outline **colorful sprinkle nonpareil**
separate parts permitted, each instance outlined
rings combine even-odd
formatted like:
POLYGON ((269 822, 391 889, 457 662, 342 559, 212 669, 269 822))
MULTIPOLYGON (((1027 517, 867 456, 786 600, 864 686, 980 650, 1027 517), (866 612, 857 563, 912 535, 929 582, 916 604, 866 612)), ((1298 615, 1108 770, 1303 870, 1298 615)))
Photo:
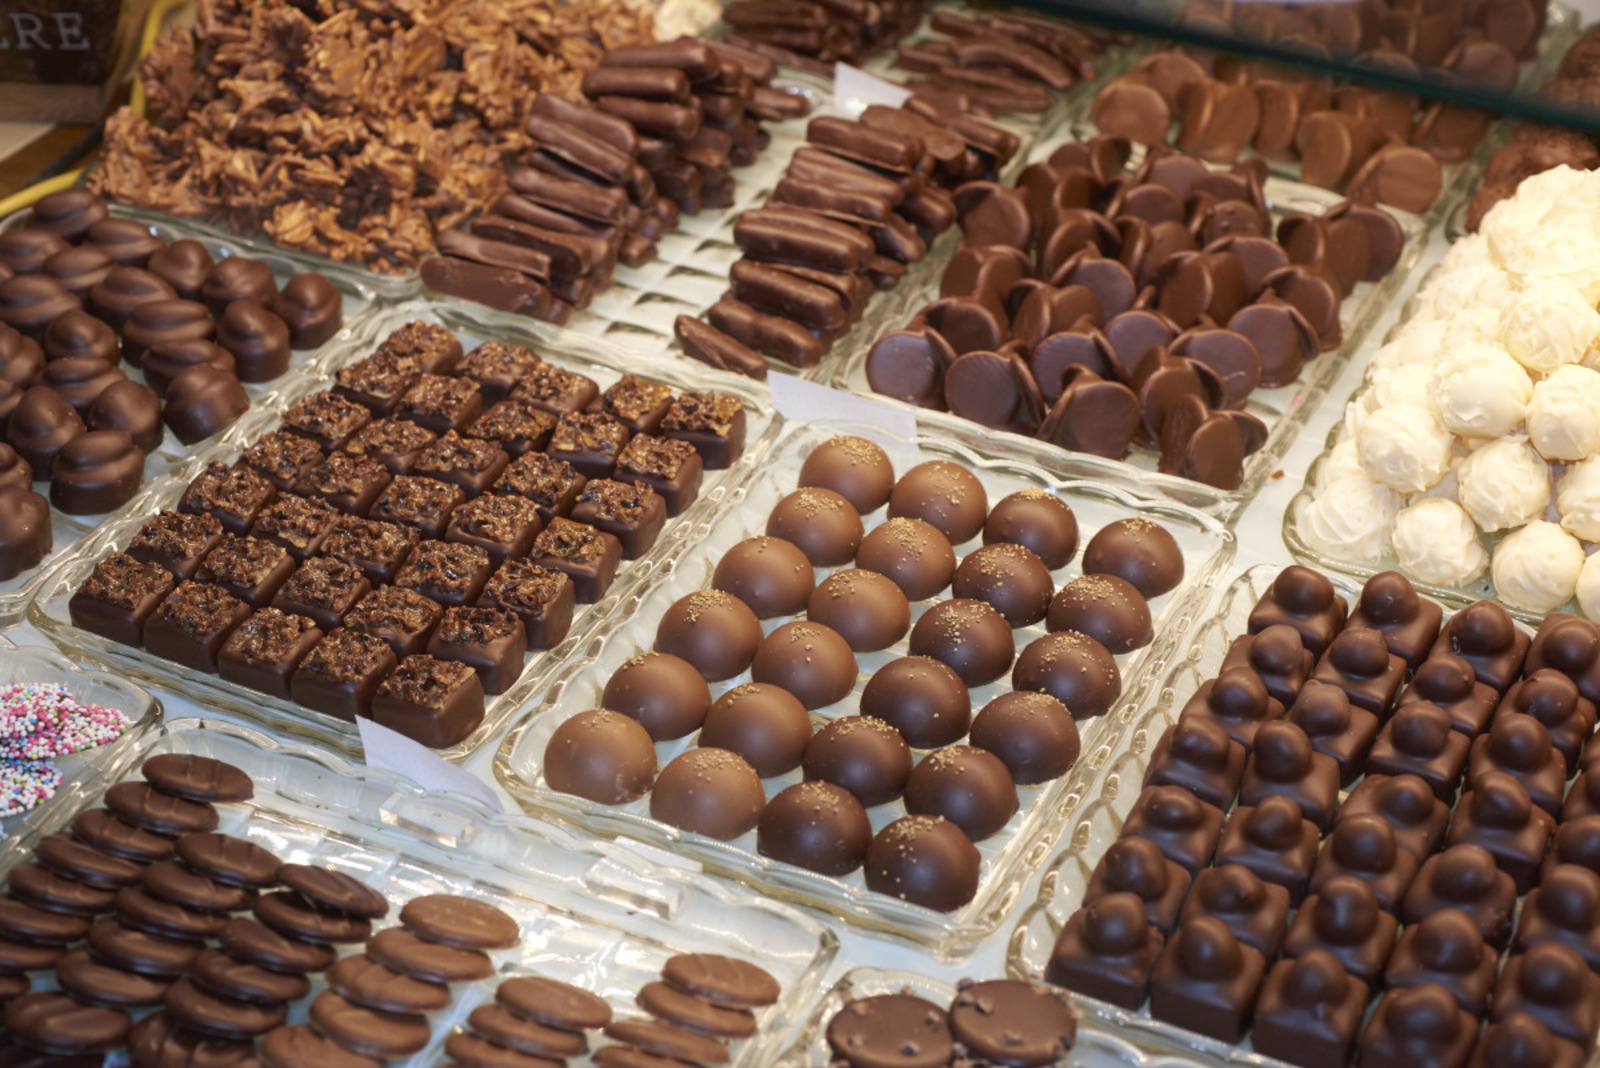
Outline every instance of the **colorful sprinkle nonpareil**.
POLYGON ((62 781, 62 773, 52 760, 106 744, 120 737, 130 726, 128 717, 117 709, 78 702, 66 687, 51 683, 16 683, 0 687, 0 816, 25 812, 53 796, 62 781))

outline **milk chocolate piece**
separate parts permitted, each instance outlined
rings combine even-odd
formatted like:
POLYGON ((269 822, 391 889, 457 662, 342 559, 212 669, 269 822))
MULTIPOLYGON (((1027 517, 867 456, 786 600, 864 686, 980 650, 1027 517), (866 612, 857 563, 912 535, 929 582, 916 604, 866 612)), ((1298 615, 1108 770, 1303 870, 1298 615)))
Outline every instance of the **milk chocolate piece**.
POLYGON ((199 671, 215 674, 217 670, 216 656, 232 630, 250 615, 249 606, 217 587, 186 580, 180 584, 146 620, 143 631, 144 645, 151 653, 199 671))
POLYGON ((449 256, 436 256, 423 261, 420 270, 423 283, 427 288, 445 295, 469 300, 512 313, 530 315, 537 318, 550 318, 552 309, 550 290, 541 282, 533 277, 511 269, 449 256))
POLYGON ((437 659, 426 654, 409 657, 380 684, 372 700, 372 717, 378 722, 432 748, 447 748, 465 739, 482 721, 484 713, 484 689, 476 671, 465 663, 437 659))
POLYGON ((353 722, 358 715, 367 715, 379 683, 396 669, 397 661, 393 651, 381 639, 346 628, 339 628, 328 633, 301 662, 291 678, 291 692, 296 702, 314 710, 353 722))
POLYGON ((234 630, 218 655, 219 671, 224 679, 285 700, 291 697, 290 678, 299 664, 323 636, 323 632, 307 617, 288 614, 275 608, 261 608, 234 630))
POLYGON ((113 554, 100 562, 69 599, 68 610, 73 625, 129 646, 141 646, 143 627, 176 584, 173 576, 161 564, 122 554, 113 554))

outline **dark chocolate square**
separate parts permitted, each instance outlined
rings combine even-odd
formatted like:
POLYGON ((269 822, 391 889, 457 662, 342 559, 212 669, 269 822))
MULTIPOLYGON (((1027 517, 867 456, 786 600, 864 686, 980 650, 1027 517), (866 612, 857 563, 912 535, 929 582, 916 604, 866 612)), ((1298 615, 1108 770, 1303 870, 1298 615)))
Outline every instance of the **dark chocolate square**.
POLYGON ((520 496, 531 500, 538 510, 541 520, 548 526, 552 519, 569 515, 588 480, 572 465, 543 453, 527 453, 511 463, 492 488, 495 493, 520 496))
POLYGON ((459 340, 442 326, 420 321, 412 321, 399 328, 381 343, 375 353, 375 357, 398 357, 413 360, 428 374, 449 374, 462 358, 463 350, 459 340))
POLYGON ((308 438, 317 444, 327 453, 335 452, 358 431, 372 420, 372 415, 365 407, 331 392, 323 391, 302 398, 283 415, 280 427, 285 431, 308 438))
POLYGON ((299 494, 322 499, 341 512, 364 517, 393 478, 388 469, 375 459, 335 452, 305 476, 298 487, 299 494))
POLYGON ((1263 811, 1267 818, 1252 818, 1256 810, 1253 806, 1236 806, 1226 819, 1214 858, 1216 866, 1236 864, 1248 869, 1264 881, 1285 888, 1294 904, 1298 904, 1304 895, 1317 854, 1320 832, 1314 823, 1302 818, 1297 833, 1292 826, 1274 826, 1276 805, 1263 811), (1282 835, 1281 840, 1265 838, 1271 833, 1282 835))
POLYGON ((523 401, 503 400, 493 405, 465 431, 465 437, 498 443, 512 459, 528 452, 543 450, 547 445, 557 421, 556 417, 523 401))
POLYGON ((380 686, 372 702, 371 716, 378 723, 432 748, 447 748, 466 739, 483 720, 485 712, 485 694, 477 673, 467 664, 420 655, 407 658, 380 686))
POLYGON ((489 556, 484 550, 475 546, 435 541, 424 541, 418 545, 408 561, 396 577, 394 584, 417 591, 447 607, 471 604, 478 598, 492 570, 489 556))
POLYGON ((324 455, 321 446, 310 438, 282 430, 267 432, 240 455, 240 462, 261 474, 280 491, 290 491, 304 475, 323 461, 324 455))
POLYGON ((702 479, 703 463, 700 456, 689 443, 640 433, 632 438, 619 456, 614 478, 622 482, 642 481, 662 497, 668 516, 678 516, 697 498, 702 479))
POLYGON ((252 614, 249 606, 218 587, 187 580, 179 585, 146 620, 143 635, 145 648, 151 653, 195 670, 215 674, 217 670, 217 655, 232 630, 252 614))
POLYGON ((1195 876, 1178 921, 1179 929, 1195 917, 1208 916, 1221 920, 1240 942, 1256 949, 1267 959, 1276 959, 1286 931, 1291 904, 1291 895, 1286 887, 1243 873, 1240 868, 1220 865, 1202 870, 1195 876), (1257 886, 1265 892, 1263 897, 1248 903, 1234 896, 1235 887, 1240 886, 1257 886))
POLYGON ((1308 1006, 1303 1004, 1304 996, 1297 992, 1285 992, 1295 967, 1293 960, 1281 960, 1270 970, 1258 997, 1251 1034, 1252 1046, 1259 1053, 1312 1068, 1341 1068, 1349 1062, 1369 994, 1367 986, 1352 976, 1337 994, 1308 1006))
POLYGON ((478 383, 488 405, 495 405, 507 399, 515 387, 543 362, 542 358, 530 348, 490 339, 465 355, 457 373, 478 383))
POLYGON ((1513 624, 1504 608, 1492 602, 1476 602, 1459 612, 1444 624, 1430 656, 1445 652, 1453 653, 1471 664, 1479 681, 1503 694, 1517 678, 1522 669, 1532 642, 1529 635, 1513 624), (1488 635, 1508 637, 1504 645, 1492 648, 1477 648, 1472 640, 1475 636, 1487 640, 1488 635), (1463 641, 1463 630, 1469 632, 1463 641))
POLYGON ((261 510, 275 498, 277 490, 262 476, 250 468, 230 467, 214 460, 193 479, 179 501, 178 510, 183 513, 212 516, 218 520, 227 532, 239 535, 246 534, 261 510))
POLYGON ((668 438, 686 441, 697 450, 707 470, 727 469, 742 454, 745 442, 747 421, 742 401, 732 394, 713 392, 685 392, 674 400, 660 426, 660 433, 668 438))
POLYGON ((545 362, 530 370, 512 391, 511 399, 521 400, 559 417, 583 411, 599 396, 598 384, 585 376, 545 362))
POLYGON ((600 413, 578 413, 563 416, 553 432, 547 451, 554 458, 567 461, 588 479, 609 478, 615 469, 617 459, 631 436, 626 427, 611 416, 600 413))
POLYGON ((412 590, 395 586, 386 586, 374 590, 359 602, 345 617, 345 626, 349 629, 381 638, 389 644, 398 659, 423 652, 444 610, 438 603, 412 590))
POLYGON ((291 698, 290 679, 299 664, 322 638, 324 634, 310 619, 269 607, 258 610, 233 631, 218 656, 220 675, 226 680, 286 700, 291 698))
POLYGON ((263 539, 230 535, 207 554, 195 576, 196 580, 218 586, 255 609, 265 607, 295 569, 295 561, 284 547, 263 539))
POLYGON ((563 572, 538 565, 527 559, 512 559, 505 562, 490 578, 478 601, 480 606, 497 607, 516 613, 522 620, 530 650, 552 649, 563 640, 569 631, 576 604, 576 588, 569 576, 563 572))
POLYGON ((416 529, 394 524, 341 515, 321 547, 326 556, 358 565, 374 586, 390 584, 421 539, 416 529))
POLYGON ((621 379, 606 390, 601 397, 602 410, 622 423, 633 434, 656 433, 674 400, 674 391, 665 385, 626 373, 621 379))
POLYGON ((291 678, 291 693, 294 700, 305 707, 352 722, 358 716, 367 715, 379 685, 397 666, 397 660, 390 646, 380 639, 341 627, 327 634, 301 662, 291 678))
POLYGON ((283 546, 296 561, 302 561, 316 554, 340 514, 324 502, 318 499, 289 494, 282 494, 260 513, 251 529, 251 536, 283 546))
POLYGON ((1151 971, 1164 946, 1164 937, 1154 926, 1147 926, 1144 944, 1127 953, 1109 956, 1096 949, 1086 931, 1087 909, 1078 909, 1067 919, 1056 941, 1046 973, 1046 981, 1078 993, 1136 1012, 1145 1001, 1151 971))
POLYGON ((1242 1039, 1249 1014, 1265 972, 1265 959, 1259 951, 1243 943, 1238 944, 1239 961, 1234 975, 1212 979, 1202 979, 1189 973, 1181 957, 1184 926, 1181 921, 1177 933, 1169 940, 1150 976, 1150 1012, 1153 1017, 1225 1042, 1237 1043, 1242 1039))
POLYGON ((486 694, 498 694, 507 691, 521 674, 528 647, 525 629, 518 615, 498 608, 457 606, 447 609, 427 645, 426 652, 433 657, 465 663, 476 671, 486 694))
POLYGON ((476 383, 469 379, 448 377, 441 375, 422 375, 395 405, 394 417, 417 423, 436 434, 442 435, 452 430, 461 431, 483 413, 483 399, 476 383))
POLYGON ((391 415, 400 398, 415 382, 422 372, 422 364, 413 357, 381 353, 358 361, 338 371, 335 376, 334 392, 347 400, 365 407, 375 419, 385 419, 391 415))
POLYGON ((319 556, 304 561, 273 598, 272 605, 284 611, 307 616, 326 632, 331 632, 341 624, 343 618, 373 587, 356 563, 329 556, 319 556))
POLYGON ((1370 890, 1353 892, 1345 899, 1324 904, 1320 894, 1313 894, 1305 899, 1292 921, 1284 943, 1284 956, 1294 958, 1312 949, 1320 949, 1333 955, 1351 975, 1370 986, 1376 984, 1393 949, 1399 924, 1394 914, 1380 908, 1366 911, 1374 897, 1370 890), (1359 930, 1348 929, 1352 913, 1371 923, 1370 928, 1359 930), (1360 905, 1349 907, 1361 899, 1360 905))
POLYGON ((369 457, 379 462, 394 475, 408 474, 424 450, 436 440, 436 435, 423 427, 408 421, 385 418, 369 424, 351 438, 343 447, 343 451, 358 456, 369 457))
POLYGON ((545 529, 536 539, 530 557, 533 563, 565 573, 574 583, 577 603, 590 604, 602 598, 615 577, 621 558, 621 543, 612 535, 581 522, 555 517, 548 522, 545 529))
POLYGON ((158 606, 175 589, 176 579, 158 562, 138 559, 129 554, 116 553, 99 562, 68 602, 69 617, 75 626, 126 645, 137 647, 142 644, 143 627, 158 606))
POLYGON ((223 524, 211 514, 192 514, 162 510, 150 519, 133 538, 127 549, 128 554, 138 560, 159 564, 179 580, 191 578, 205 554, 220 541, 224 534, 223 524))
POLYGON ((445 541, 480 547, 488 553, 494 567, 499 567, 511 558, 520 558, 527 555, 543 526, 535 505, 525 498, 488 493, 457 508, 452 515, 444 537, 445 541))
POLYGON ((487 491, 506 469, 509 463, 507 452, 496 442, 465 437, 453 431, 445 434, 423 451, 413 469, 414 474, 457 485, 469 499, 487 491))
POLYGON ((458 485, 414 475, 402 475, 395 478, 375 503, 368 515, 373 520, 402 524, 417 529, 423 539, 437 539, 442 537, 453 510, 465 500, 465 495, 458 485))
POLYGON ((576 522, 586 523, 617 538, 621 545, 624 559, 636 559, 647 553, 657 540, 665 523, 666 514, 662 498, 642 482, 629 484, 609 479, 590 480, 574 507, 571 518, 576 522))
MULTIPOLYGON (((1270 696, 1287 706, 1294 704, 1302 686, 1310 676, 1315 664, 1315 657, 1302 646, 1300 654, 1292 663, 1282 665, 1274 664, 1269 653, 1277 650, 1258 649, 1256 644, 1261 634, 1248 634, 1235 639, 1217 672, 1218 676, 1234 668, 1246 668, 1256 673, 1266 685, 1270 696)), ((1293 635, 1298 639, 1297 630, 1293 635)))

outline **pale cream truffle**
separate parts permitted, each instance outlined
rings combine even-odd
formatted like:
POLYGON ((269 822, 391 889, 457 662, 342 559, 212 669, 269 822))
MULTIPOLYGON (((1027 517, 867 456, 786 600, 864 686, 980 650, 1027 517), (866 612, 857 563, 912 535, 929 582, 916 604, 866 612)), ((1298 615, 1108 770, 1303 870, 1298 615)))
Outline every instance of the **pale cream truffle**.
POLYGON ((1390 531, 1401 504, 1400 496, 1388 488, 1361 474, 1348 474, 1331 481, 1310 501, 1303 506, 1297 529, 1312 549, 1332 559, 1352 561, 1378 560, 1387 552, 1390 531))
POLYGON ((1542 514, 1551 501, 1549 467, 1530 446, 1519 440, 1507 439, 1488 443, 1467 457, 1457 469, 1459 502, 1483 531, 1492 532, 1520 526, 1542 514))
POLYGON ((1446 498, 1430 497, 1418 500, 1400 511, 1395 520, 1391 541, 1400 569, 1417 580, 1438 586, 1459 587, 1476 580, 1489 567, 1489 556, 1482 544, 1477 526, 1460 505, 1446 498))
POLYGON ((1348 436, 1341 439, 1316 467, 1315 486, 1319 493, 1333 482, 1348 475, 1367 477, 1360 464, 1355 442, 1353 436, 1348 436))
POLYGON ((1576 288, 1562 281, 1541 281, 1517 294, 1500 319, 1500 341, 1508 353, 1534 375, 1548 375, 1561 366, 1579 363, 1600 338, 1600 313, 1586 301, 1576 288))
POLYGON ((1576 590, 1576 597, 1582 614, 1591 620, 1600 621, 1600 553, 1588 555, 1579 574, 1576 590))
POLYGON ((1556 505, 1562 527, 1585 541, 1600 542, 1600 456, 1595 456, 1568 467, 1556 485, 1556 505))
POLYGON ((1436 364, 1442 355, 1446 324, 1441 319, 1411 320, 1374 355, 1371 366, 1376 371, 1416 364, 1431 367, 1436 364))
POLYGON ((1427 408, 1414 404, 1397 404, 1378 409, 1367 418, 1357 434, 1358 457, 1362 468, 1371 479, 1405 494, 1421 492, 1435 485, 1451 467, 1454 436, 1438 425, 1427 408))
POLYGON ((1557 524, 1542 520, 1536 520, 1503 538, 1495 550, 1490 571, 1499 597, 1509 603, 1535 612, 1547 613, 1561 607, 1574 596, 1585 556, 1580 542, 1557 524))
POLYGON ((1522 367, 1499 346, 1482 343, 1467 343, 1447 352, 1436 368, 1432 392, 1434 415, 1440 425, 1453 433, 1468 437, 1495 438, 1508 434, 1522 423, 1534 385, 1522 367))
POLYGON ((1536 384, 1526 414, 1527 427, 1531 443, 1545 459, 1574 461, 1584 459, 1600 450, 1600 372, 1582 366, 1568 365, 1557 368, 1544 380, 1536 384))
POLYGON ((1490 258, 1525 287, 1557 278, 1572 283, 1591 305, 1600 299, 1600 206, 1600 186, 1590 174, 1563 165, 1524 179, 1513 196, 1498 204, 1486 214, 1479 228, 1487 241, 1490 258))

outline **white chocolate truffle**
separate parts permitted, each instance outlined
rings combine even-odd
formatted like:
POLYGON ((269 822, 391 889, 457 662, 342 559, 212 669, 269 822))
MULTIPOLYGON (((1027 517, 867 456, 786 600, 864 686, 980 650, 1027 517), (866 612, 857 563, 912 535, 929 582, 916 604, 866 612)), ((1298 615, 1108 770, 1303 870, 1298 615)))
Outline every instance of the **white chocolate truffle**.
POLYGON ((1600 553, 1588 555, 1579 574, 1576 590, 1576 597, 1582 614, 1591 620, 1600 620, 1600 553))
POLYGON ((1559 608, 1573 597, 1585 558, 1582 546, 1576 538, 1556 524, 1542 520, 1536 520, 1505 537, 1495 549, 1491 572, 1498 596, 1508 603, 1537 612, 1547 613, 1559 608))
POLYGON ((1522 367, 1499 346, 1481 343, 1467 343, 1448 351, 1436 368, 1432 392, 1434 414, 1439 424, 1453 433, 1468 437, 1497 438, 1510 433, 1521 424, 1532 395, 1533 383, 1522 367))
POLYGON ((1400 569, 1421 582, 1448 587, 1464 586, 1478 578, 1489 566, 1489 557, 1482 544, 1477 526, 1461 506, 1448 498, 1429 497, 1418 500, 1400 511, 1395 521, 1391 541, 1400 569))
POLYGON ((1600 337, 1600 315, 1573 286, 1559 281, 1537 283, 1518 294, 1501 318, 1500 341, 1508 353, 1534 375, 1548 375, 1561 366, 1579 363, 1600 337))
POLYGON ((1346 406, 1345 423, 1348 431, 1353 437, 1372 413, 1386 407, 1401 404, 1414 404, 1431 409, 1432 367, 1420 364, 1404 364, 1394 368, 1373 368, 1368 387, 1346 406))
POLYGON ((1541 515, 1550 503, 1550 474, 1548 466, 1530 446, 1519 440, 1507 439, 1488 443, 1470 454, 1457 469, 1459 502, 1483 531, 1492 532, 1520 526, 1541 515))
POLYGON ((1332 481, 1303 508, 1298 526, 1301 535, 1312 549, 1332 559, 1351 561, 1377 560, 1387 552, 1392 524, 1401 504, 1401 497, 1393 491, 1361 474, 1349 474, 1332 481))
POLYGON ((1397 404, 1378 409, 1367 418, 1357 436, 1358 457, 1362 468, 1372 480, 1405 494, 1421 492, 1435 485, 1450 468, 1454 442, 1453 435, 1438 425, 1427 408, 1414 404, 1397 404))
POLYGON ((1541 280, 1564 279, 1576 287, 1590 305, 1600 298, 1600 228, 1595 225, 1600 216, 1600 187, 1589 174, 1563 165, 1524 179, 1513 196, 1497 205, 1484 217, 1479 230, 1487 238, 1490 257, 1523 287, 1541 280))
POLYGON ((1485 344, 1500 346, 1503 327, 1503 321, 1500 308, 1486 305, 1459 311, 1446 321, 1441 346, 1441 353, 1451 352, 1466 344, 1485 344))
POLYGON ((1544 380, 1536 384, 1526 414, 1527 427, 1531 444, 1548 460, 1582 460, 1600 450, 1600 372, 1579 365, 1566 365, 1556 369, 1544 380))
POLYGON ((1320 492, 1333 482, 1346 475, 1366 476, 1360 464, 1355 441, 1353 436, 1346 436, 1339 441, 1317 467, 1315 489, 1320 492))
POLYGON ((1556 506, 1561 518, 1561 527, 1587 542, 1600 542, 1600 455, 1569 466, 1558 481, 1556 491, 1556 506))
POLYGON ((1438 319, 1411 321, 1375 354, 1372 361, 1374 371, 1396 368, 1411 364, 1419 364, 1431 368, 1441 357, 1446 326, 1445 321, 1438 319))
POLYGON ((1497 264, 1487 262, 1469 264, 1435 275, 1427 289, 1418 299, 1423 316, 1447 320, 1464 311, 1477 308, 1500 308, 1509 304, 1515 292, 1511 276, 1497 264))

